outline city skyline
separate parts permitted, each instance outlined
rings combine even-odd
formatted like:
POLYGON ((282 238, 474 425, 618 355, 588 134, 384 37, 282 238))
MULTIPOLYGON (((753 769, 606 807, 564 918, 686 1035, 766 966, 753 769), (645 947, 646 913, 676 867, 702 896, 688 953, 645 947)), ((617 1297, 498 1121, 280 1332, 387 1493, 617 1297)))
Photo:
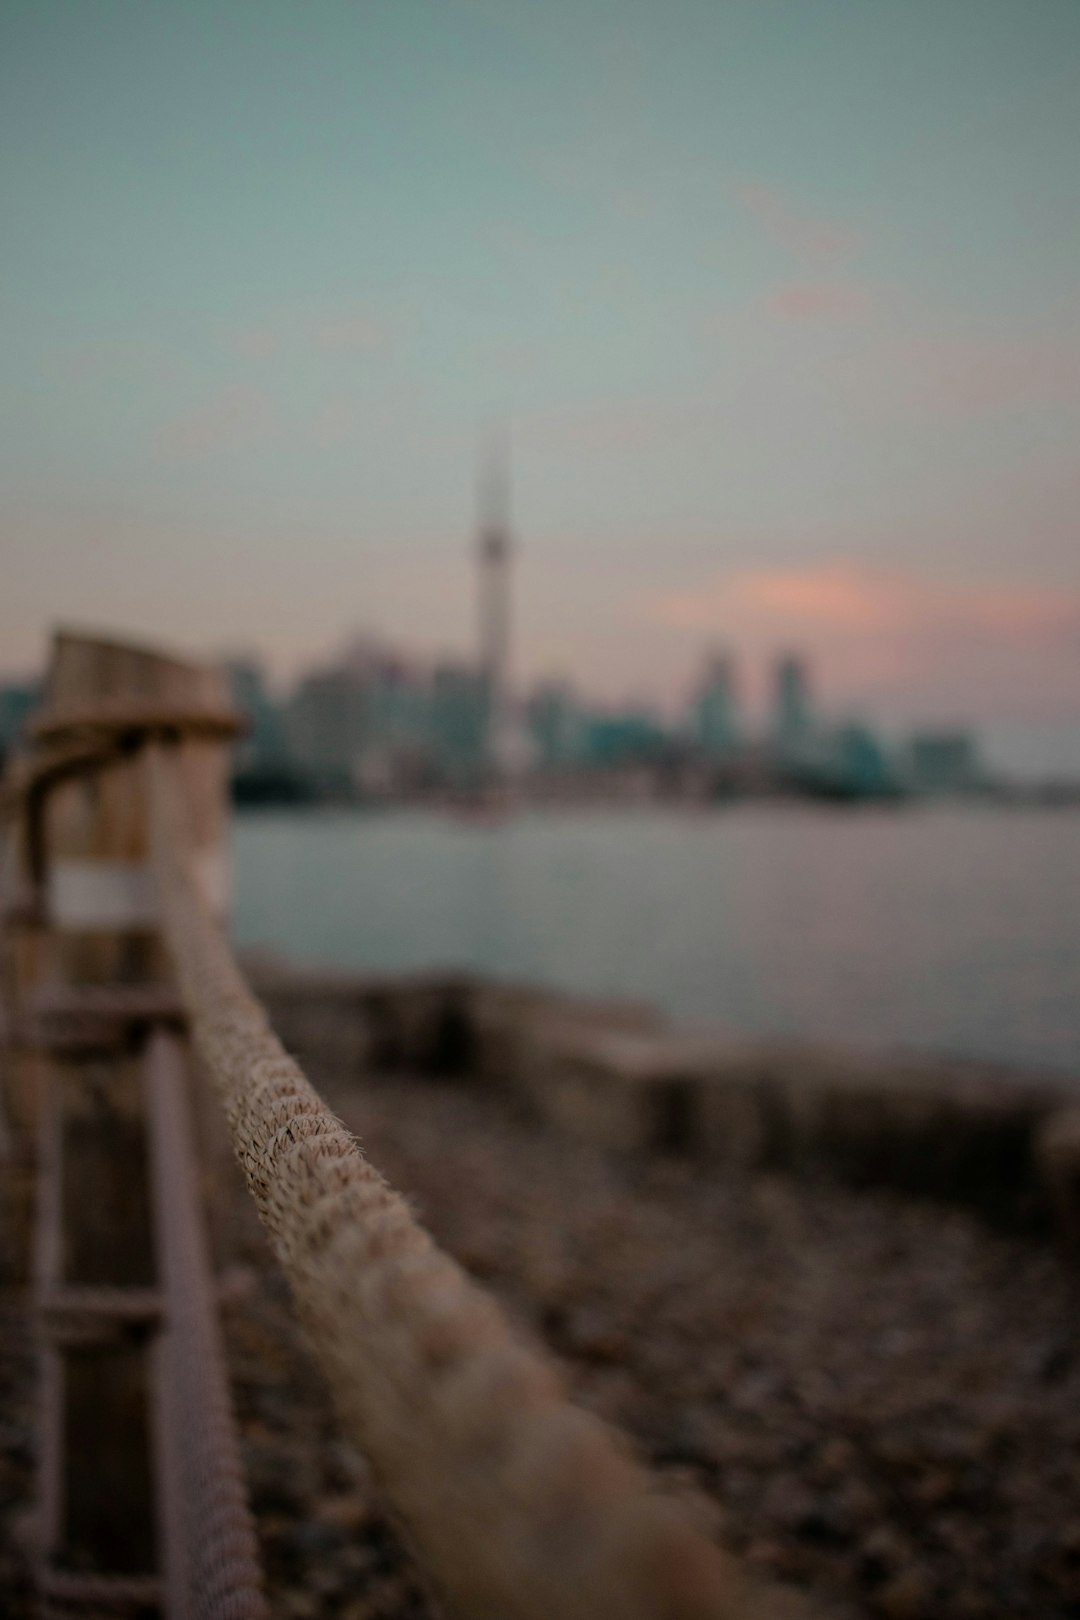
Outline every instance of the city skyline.
POLYGON ((0 401, 0 670, 35 668, 53 622, 92 623, 203 650, 250 641, 287 677, 360 625, 429 654, 473 646, 475 583, 462 558, 474 529, 473 469, 480 423, 499 416, 514 435, 517 528, 515 664, 519 682, 561 673, 608 699, 653 692, 668 706, 711 645, 736 647, 753 669, 788 645, 806 650, 832 707, 861 705, 891 725, 968 718, 1080 763, 1080 484, 1074 449, 1080 424, 1080 109, 1073 91, 1080 11, 1058 1, 962 0, 947 8, 781 3, 529 7, 480 1, 398 7, 162 5, 12 3, 3 16, 0 194, 10 237, 0 308, 9 353, 0 401))
MULTIPOLYGON (((861 802, 972 794, 1015 803, 1024 785, 990 768, 969 728, 933 728, 890 739, 863 718, 830 714, 817 701, 813 672, 804 660, 789 652, 773 660, 768 711, 757 715, 747 707, 738 664, 729 653, 708 658, 678 714, 665 715, 652 704, 606 706, 570 684, 550 681, 511 696, 502 682, 502 665, 492 664, 484 614, 473 659, 422 661, 364 638, 302 675, 290 689, 273 692, 258 661, 237 659, 227 666, 235 701, 250 723, 234 759, 235 788, 241 803, 445 802, 446 798, 502 804, 603 799, 695 803, 778 797, 861 802)), ((1048 801, 1075 803, 1077 787, 1044 781, 1048 801)), ((483 546, 478 556, 483 596, 487 555, 483 546)))

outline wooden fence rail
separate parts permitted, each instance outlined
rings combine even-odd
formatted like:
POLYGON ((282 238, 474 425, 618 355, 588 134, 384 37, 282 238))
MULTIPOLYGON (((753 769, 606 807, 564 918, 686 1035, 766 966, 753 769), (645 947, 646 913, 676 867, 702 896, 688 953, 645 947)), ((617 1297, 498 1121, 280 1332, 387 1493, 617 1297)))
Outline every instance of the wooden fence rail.
MULTIPOLYGON (((224 899, 225 742, 235 722, 216 675, 148 651, 61 636, 32 750, 13 779, 20 918, 49 937, 14 990, 23 1007, 52 995, 53 1018, 35 1026, 38 1054, 53 1039, 52 1067, 88 1058, 121 1067, 142 1049, 161 1323, 152 1365, 156 1379, 157 1567, 114 1574, 113 1596, 160 1600, 170 1620, 228 1616, 254 1620, 262 1611, 193 1186, 180 1032, 185 1025, 223 1107, 234 1150, 351 1438, 362 1448, 432 1580, 454 1614, 486 1620, 738 1620, 797 1612, 794 1600, 752 1584, 738 1564, 688 1526, 610 1430, 568 1401, 551 1366, 513 1334, 498 1307, 427 1235, 286 1054, 236 964, 221 923, 224 899)), ((43 1364, 54 1446, 45 1456, 50 1550, 42 1565, 57 1600, 79 1601, 78 1575, 63 1569, 62 1403, 53 1343, 43 1364)), ((42 1254, 61 1269, 58 1123, 45 1111, 42 1254)))

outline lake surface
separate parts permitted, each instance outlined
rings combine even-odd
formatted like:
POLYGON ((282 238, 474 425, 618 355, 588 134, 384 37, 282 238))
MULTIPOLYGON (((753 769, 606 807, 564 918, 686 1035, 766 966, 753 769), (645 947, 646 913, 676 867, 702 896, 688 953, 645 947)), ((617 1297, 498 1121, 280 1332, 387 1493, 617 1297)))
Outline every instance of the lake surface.
POLYGON ((235 934, 240 944, 275 947, 304 963, 381 971, 433 967, 461 968, 585 993, 645 999, 683 1026, 719 1026, 745 1034, 906 1046, 1021 1065, 1080 1071, 1080 817, 1076 813, 961 807, 843 811, 807 807, 754 805, 706 812, 646 810, 535 811, 495 825, 421 812, 257 813, 238 818, 235 831, 235 934))

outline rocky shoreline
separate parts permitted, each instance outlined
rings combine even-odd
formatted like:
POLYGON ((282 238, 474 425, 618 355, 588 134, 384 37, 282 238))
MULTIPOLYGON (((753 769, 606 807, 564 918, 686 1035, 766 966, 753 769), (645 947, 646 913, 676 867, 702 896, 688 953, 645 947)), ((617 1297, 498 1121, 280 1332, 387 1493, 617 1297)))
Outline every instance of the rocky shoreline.
MULTIPOLYGON (((619 1153, 537 1123, 511 1094, 475 1081, 369 1071, 307 1056, 310 1075, 390 1180, 409 1197, 436 1239, 497 1296, 519 1328, 558 1360, 574 1397, 619 1427, 712 1534, 763 1574, 803 1588, 836 1620, 1067 1620, 1080 1614, 1080 1281, 1068 1256, 1039 1235, 986 1225, 972 1210, 881 1189, 845 1190, 817 1176, 700 1163, 681 1155, 619 1153)), ((386 1512, 364 1463, 343 1441, 244 1190, 230 1165, 214 1174, 213 1217, 230 1373, 273 1614, 287 1620, 433 1620, 441 1613, 386 1512)), ((27 1324, 15 1293, 4 1295, 3 1412, 0 1427, 0 1584, 13 1617, 32 1612, 23 1561, 32 1464, 32 1361, 27 1324)))

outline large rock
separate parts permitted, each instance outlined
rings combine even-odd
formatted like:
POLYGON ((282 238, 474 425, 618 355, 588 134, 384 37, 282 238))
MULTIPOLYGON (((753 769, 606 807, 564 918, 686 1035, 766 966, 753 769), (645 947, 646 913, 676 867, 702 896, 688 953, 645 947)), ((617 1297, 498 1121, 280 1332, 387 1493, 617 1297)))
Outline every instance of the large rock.
POLYGON ((1038 1132, 1035 1145, 1036 1164, 1041 1183, 1062 1235, 1072 1244, 1080 1244, 1080 1104, 1060 1108, 1045 1119, 1038 1132))

